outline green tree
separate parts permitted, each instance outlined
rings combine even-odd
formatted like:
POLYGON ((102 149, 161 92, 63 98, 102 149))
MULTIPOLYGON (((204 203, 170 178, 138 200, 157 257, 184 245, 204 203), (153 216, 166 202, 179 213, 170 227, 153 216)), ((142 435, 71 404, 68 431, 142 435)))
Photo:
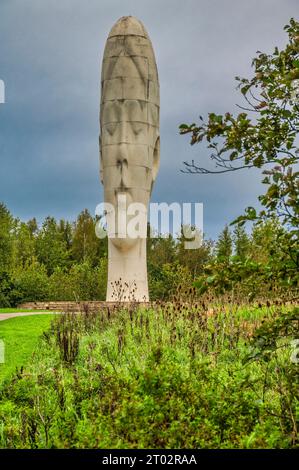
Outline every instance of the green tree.
POLYGON ((177 254, 177 247, 175 239, 170 235, 164 236, 156 234, 154 238, 150 236, 150 228, 148 225, 147 250, 147 259, 148 265, 161 266, 168 263, 172 263, 175 261, 177 254))
POLYGON ((23 266, 27 264, 32 262, 35 256, 35 239, 31 230, 29 226, 25 223, 18 220, 16 224, 14 236, 14 267, 23 266))
POLYGON ((298 274, 296 266, 297 260, 293 257, 297 256, 294 251, 290 250, 288 233, 284 227, 279 222, 276 217, 273 219, 269 219, 262 223, 258 223, 253 226, 250 247, 250 256, 253 261, 262 264, 264 268, 265 277, 267 278, 269 283, 274 284, 278 283, 285 287, 289 288, 297 285, 298 281, 298 274))
POLYGON ((178 261, 174 263, 167 263, 160 266, 150 265, 149 270, 149 291, 151 299, 156 300, 168 300, 177 292, 179 287, 182 293, 186 290, 189 290, 192 285, 192 277, 187 267, 180 265, 178 261))
POLYGON ((36 252, 38 261, 46 267, 47 272, 49 275, 53 273, 56 267, 67 268, 69 261, 69 255, 67 249, 66 242, 63 237, 56 222, 55 218, 51 217, 47 217, 44 222, 41 229, 38 234, 36 241, 36 252))
POLYGON ((13 232, 15 223, 13 218, 11 214, 4 204, 0 202, 0 268, 3 270, 10 270, 12 262, 13 250, 13 232))
POLYGON ((202 240, 201 246, 195 249, 186 249, 185 245, 186 237, 184 236, 183 227, 182 227, 180 236, 177 242, 177 258, 181 266, 187 267, 192 276, 193 279, 203 273, 204 267, 211 259, 212 253, 212 248, 213 244, 211 240, 202 240))
POLYGON ((0 308, 5 308, 9 307, 13 305, 12 292, 15 286, 14 285, 14 281, 11 272, 0 267, 0 308))
POLYGON ((14 300, 14 304, 21 302, 46 301, 48 300, 50 295, 49 288, 49 280, 47 275, 47 271, 45 266, 40 264, 37 260, 33 260, 32 263, 28 264, 22 269, 18 270, 15 274, 14 285, 14 290, 11 295, 12 295, 14 300))
POLYGON ((32 236, 33 236, 37 235, 38 231, 38 226, 36 218, 35 217, 31 219, 27 222, 27 224, 28 228, 32 236))
POLYGON ((287 231, 284 242, 288 244, 292 262, 299 268, 298 244, 299 226, 299 186, 297 166, 299 159, 299 154, 296 142, 299 126, 299 23, 292 18, 289 25, 284 28, 288 35, 288 41, 284 49, 280 50, 276 47, 271 55, 258 51, 252 62, 254 73, 251 79, 236 77, 240 91, 245 100, 245 106, 239 106, 243 111, 234 116, 230 111, 224 114, 209 113, 206 121, 200 116, 200 124, 181 124, 180 129, 181 134, 192 133, 191 145, 205 141, 211 152, 211 160, 216 163, 216 170, 208 169, 199 164, 185 162, 185 172, 194 173, 224 173, 254 167, 263 169, 264 176, 263 183, 268 186, 266 192, 258 198, 264 208, 258 213, 254 207, 248 207, 243 216, 238 217, 237 222, 242 224, 249 220, 254 221, 277 216, 287 231))
POLYGON ((107 241, 97 238, 95 231, 96 220, 92 217, 87 209, 84 209, 79 215, 75 224, 73 238, 72 248, 71 250, 73 259, 78 263, 82 263, 89 262, 94 266, 98 265, 100 257, 105 254, 106 248, 105 248, 107 241))
POLYGON ((224 229, 221 233, 216 244, 216 254, 217 258, 219 261, 223 261, 228 263, 232 254, 232 250, 233 242, 231 234, 229 229, 227 225, 226 225, 224 229))
POLYGON ((246 232, 244 227, 239 224, 235 226, 233 234, 234 251, 236 256, 240 259, 244 261, 248 255, 249 253, 250 244, 250 240, 246 232))
POLYGON ((73 237, 73 233, 72 224, 69 222, 62 219, 61 219, 59 223, 59 227, 58 229, 62 236, 62 238, 64 241, 66 245, 67 250, 70 251, 72 246, 73 237))
POLYGON ((106 276, 107 268, 106 259, 104 258, 100 261, 100 266, 94 269, 89 262, 86 262, 72 266, 69 274, 73 291, 74 300, 104 300, 106 294, 107 274, 106 276))

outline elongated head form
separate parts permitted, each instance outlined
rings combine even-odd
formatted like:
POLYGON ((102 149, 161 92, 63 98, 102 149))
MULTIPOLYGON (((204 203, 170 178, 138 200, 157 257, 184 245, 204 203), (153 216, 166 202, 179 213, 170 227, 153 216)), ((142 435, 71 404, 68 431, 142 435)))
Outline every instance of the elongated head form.
MULTIPOLYGON (((100 140, 101 180, 104 186, 104 198, 114 209, 115 218, 132 203, 141 203, 145 214, 145 234, 147 209, 153 185, 159 168, 160 152, 159 123, 159 83, 156 63, 152 44, 142 23, 134 17, 129 16, 120 18, 111 30, 106 43, 102 66, 101 89, 100 140), (124 205, 119 203, 120 195, 126 201, 124 205)), ((109 241, 108 283, 113 277, 113 272, 117 269, 122 273, 121 261, 130 263, 125 269, 124 279, 135 276, 143 286, 140 290, 147 296, 147 282, 145 249, 136 238, 131 238, 128 234, 124 235, 116 228, 109 241), (135 256, 133 248, 140 254, 135 256)), ((111 218, 107 217, 108 231, 111 218)))

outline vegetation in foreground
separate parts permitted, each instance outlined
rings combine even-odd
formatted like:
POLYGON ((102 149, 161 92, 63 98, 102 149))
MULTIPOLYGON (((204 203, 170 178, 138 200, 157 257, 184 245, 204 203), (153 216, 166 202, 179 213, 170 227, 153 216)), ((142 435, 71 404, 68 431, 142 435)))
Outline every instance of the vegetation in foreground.
POLYGON ((44 314, 42 315, 38 315, 22 317, 16 317, 0 322, 0 339, 4 342, 5 348, 5 361, 2 365, 0 362, 0 384, 5 379, 11 376, 16 370, 18 368, 29 362, 31 356, 34 349, 37 347, 39 338, 45 330, 49 328, 53 315, 49 314, 44 314))
POLYGON ((30 363, 4 384, 0 393, 0 419, 1 423, 0 444, 3 448, 284 448, 298 447, 299 386, 298 369, 291 346, 291 341, 299 336, 299 308, 278 306, 259 308, 218 305, 212 309, 203 304, 176 302, 155 309, 104 310, 96 314, 62 315, 54 319, 50 330, 45 333, 30 363))

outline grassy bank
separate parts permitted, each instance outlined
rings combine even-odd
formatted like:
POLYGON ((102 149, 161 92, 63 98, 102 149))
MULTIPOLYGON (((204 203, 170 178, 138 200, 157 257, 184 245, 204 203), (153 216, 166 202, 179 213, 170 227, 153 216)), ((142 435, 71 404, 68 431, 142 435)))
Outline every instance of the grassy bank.
POLYGON ((18 368, 28 363, 31 355, 38 344, 38 340, 44 331, 49 328, 53 315, 44 314, 42 315, 38 315, 22 317, 16 317, 0 322, 0 339, 4 342, 5 350, 5 362, 0 365, 0 387, 2 381, 7 378, 18 368))
POLYGON ((180 303, 151 310, 112 311, 55 318, 50 332, 44 335, 41 345, 30 362, 13 382, 8 382, 1 392, 0 418, 2 422, 0 445, 7 448, 254 448, 288 448, 298 446, 298 365, 291 361, 290 340, 298 335, 298 312, 290 308, 289 312, 274 309, 261 312, 231 308, 208 309, 204 306, 183 307, 180 303))

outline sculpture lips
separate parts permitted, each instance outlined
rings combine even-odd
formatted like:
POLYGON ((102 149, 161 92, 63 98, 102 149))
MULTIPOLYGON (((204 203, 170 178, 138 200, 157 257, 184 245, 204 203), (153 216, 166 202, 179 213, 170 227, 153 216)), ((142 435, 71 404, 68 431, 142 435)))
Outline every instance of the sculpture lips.
POLYGON ((119 188, 115 190, 116 203, 118 199, 119 198, 126 201, 127 206, 131 203, 133 202, 132 197, 132 196, 129 189, 123 188, 119 188))

